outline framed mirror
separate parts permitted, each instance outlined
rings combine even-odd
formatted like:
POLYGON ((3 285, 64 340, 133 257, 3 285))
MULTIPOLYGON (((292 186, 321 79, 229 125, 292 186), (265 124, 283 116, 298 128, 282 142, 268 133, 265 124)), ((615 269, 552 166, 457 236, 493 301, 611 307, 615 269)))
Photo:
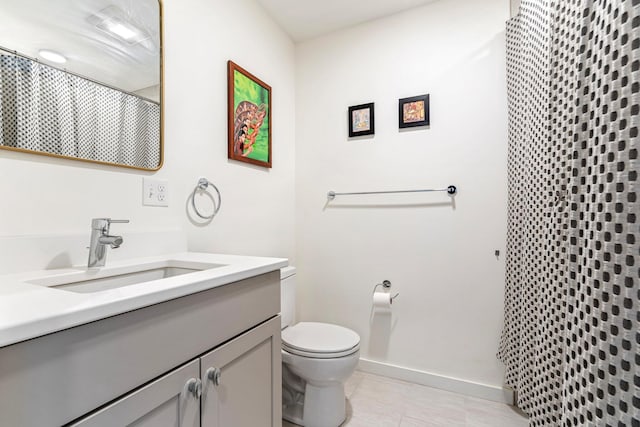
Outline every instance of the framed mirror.
POLYGON ((162 102, 163 98, 162 27, 162 5, 160 0, 0 0, 2 19, 0 27, 0 149, 26 152, 145 170, 158 170, 163 162, 162 102))

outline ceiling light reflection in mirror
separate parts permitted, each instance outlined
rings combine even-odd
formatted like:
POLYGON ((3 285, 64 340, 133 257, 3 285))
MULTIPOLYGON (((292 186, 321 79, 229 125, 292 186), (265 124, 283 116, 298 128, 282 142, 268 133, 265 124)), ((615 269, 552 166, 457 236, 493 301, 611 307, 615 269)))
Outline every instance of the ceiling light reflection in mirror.
POLYGON ((2 24, 0 28, 0 47, 5 48, 63 69, 103 84, 156 102, 160 102, 160 46, 159 9, 157 0, 0 0, 0 9, 2 13, 2 24), (65 58, 66 62, 61 65, 42 55, 46 51, 57 53, 59 58, 65 58))
POLYGON ((62 64, 66 63, 66 58, 62 55, 56 52, 49 50, 44 49, 39 51, 39 56, 45 60, 45 61, 54 62, 52 63, 62 64))

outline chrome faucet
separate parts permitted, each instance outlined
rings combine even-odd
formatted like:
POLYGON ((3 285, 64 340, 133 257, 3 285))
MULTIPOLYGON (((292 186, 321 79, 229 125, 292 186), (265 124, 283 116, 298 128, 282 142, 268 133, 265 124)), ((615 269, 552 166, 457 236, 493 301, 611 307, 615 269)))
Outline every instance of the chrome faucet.
POLYGON ((112 220, 109 218, 94 218, 91 225, 92 229, 89 251, 88 268, 105 266, 107 252, 106 247, 108 245, 115 249, 119 247, 123 242, 123 238, 120 236, 113 236, 109 235, 110 225, 113 223, 129 223, 129 220, 112 220))

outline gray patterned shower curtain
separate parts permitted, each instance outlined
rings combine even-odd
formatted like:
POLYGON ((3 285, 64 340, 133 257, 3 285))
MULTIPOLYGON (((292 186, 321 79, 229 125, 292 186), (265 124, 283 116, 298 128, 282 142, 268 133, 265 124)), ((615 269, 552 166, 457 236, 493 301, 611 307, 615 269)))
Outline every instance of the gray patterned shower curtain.
POLYGON ((506 383, 517 391, 517 404, 530 416, 531 426, 640 426, 640 205, 638 201, 638 130, 640 126, 640 0, 522 0, 520 15, 507 23, 507 42, 509 113, 509 213, 505 299, 505 318, 498 356, 506 364, 506 383))

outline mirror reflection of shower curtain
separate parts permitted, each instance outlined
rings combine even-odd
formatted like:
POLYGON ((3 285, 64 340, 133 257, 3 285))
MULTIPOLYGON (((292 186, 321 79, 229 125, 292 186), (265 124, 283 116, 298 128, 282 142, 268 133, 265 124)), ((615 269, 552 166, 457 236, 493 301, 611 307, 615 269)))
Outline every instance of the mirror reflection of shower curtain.
POLYGON ((156 103, 110 88, 28 59, 11 55, 0 55, 0 135, 0 145, 46 153, 146 168, 156 168, 160 162, 160 106, 156 103))

